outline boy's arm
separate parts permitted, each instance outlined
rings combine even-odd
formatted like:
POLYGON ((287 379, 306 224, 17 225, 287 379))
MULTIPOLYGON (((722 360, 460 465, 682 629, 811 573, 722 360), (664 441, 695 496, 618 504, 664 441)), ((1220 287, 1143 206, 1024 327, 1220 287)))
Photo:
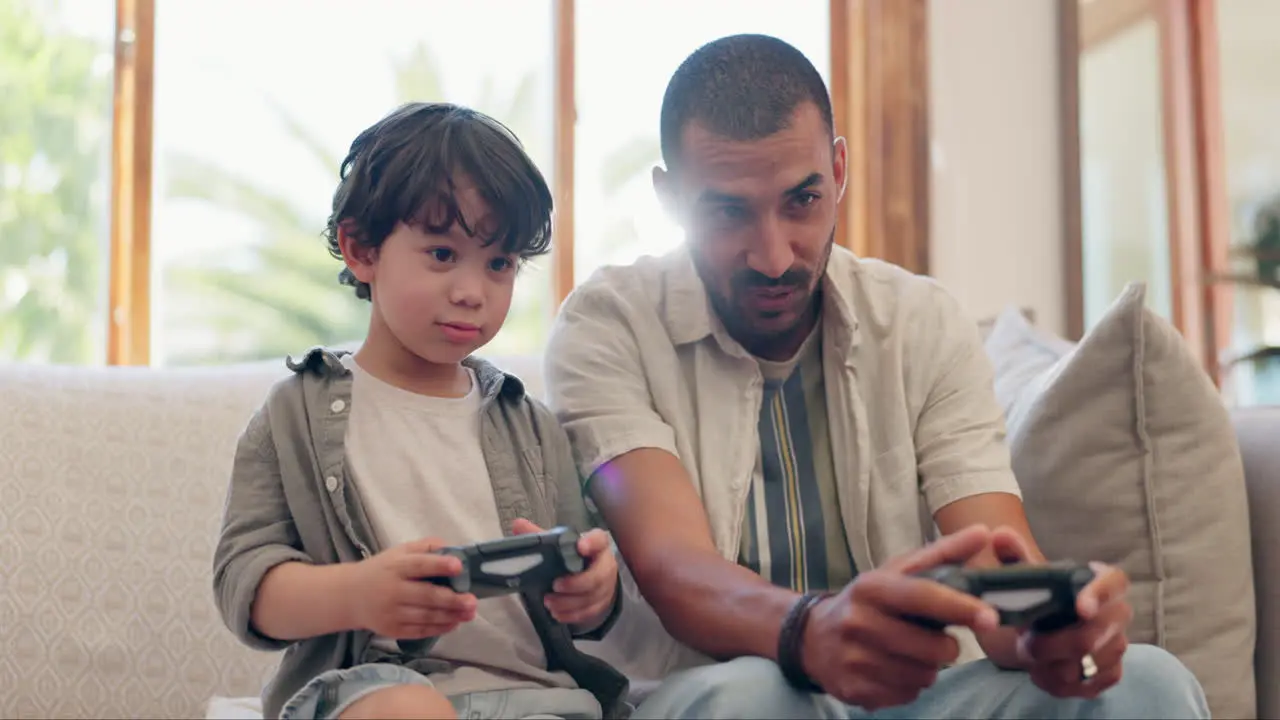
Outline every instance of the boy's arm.
MULTIPOLYGON (((593 528, 602 527, 598 513, 588 507, 584 494, 584 485, 576 467, 567 435, 549 410, 540 404, 536 404, 535 418, 540 425, 539 436, 543 438, 543 454, 548 476, 556 485, 557 494, 556 521, 557 525, 569 526, 580 532, 593 528)), ((621 577, 617 581, 613 604, 602 620, 591 626, 573 625, 569 627, 575 639, 599 641, 604 638, 616 623, 623 606, 621 577)), ((611 542, 610 550, 617 557, 616 545, 611 542)))
POLYGON ((213 559, 213 585, 215 600, 225 624, 242 642, 258 650, 278 650, 288 646, 292 641, 339 631, 350 625, 346 598, 349 569, 345 564, 318 566, 301 548, 301 542, 284 494, 280 470, 268 418, 266 405, 253 416, 238 441, 220 535, 213 559), (314 602, 317 597, 325 598, 326 602, 314 602))

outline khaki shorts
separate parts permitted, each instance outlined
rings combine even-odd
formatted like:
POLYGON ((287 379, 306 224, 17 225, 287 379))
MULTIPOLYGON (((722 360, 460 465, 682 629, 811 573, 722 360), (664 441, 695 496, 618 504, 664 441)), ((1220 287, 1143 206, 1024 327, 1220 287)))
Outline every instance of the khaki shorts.
MULTIPOLYGON (((412 684, 434 687, 429 677, 402 666, 391 664, 365 664, 348 668, 328 671, 311 680, 286 703, 281 712, 281 720, 327 720, 337 718, 356 701, 373 692, 392 686, 412 684)), ((581 689, 549 688, 529 689, 525 688, 472 693, 449 697, 459 717, 474 720, 601 720, 602 713, 599 703, 591 693, 581 689)))

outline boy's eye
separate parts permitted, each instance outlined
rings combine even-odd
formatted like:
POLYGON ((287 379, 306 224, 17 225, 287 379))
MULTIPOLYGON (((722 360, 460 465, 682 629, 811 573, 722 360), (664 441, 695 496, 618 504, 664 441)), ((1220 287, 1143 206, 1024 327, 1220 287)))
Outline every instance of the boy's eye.
POLYGON ((514 263, 510 258, 502 257, 494 258, 490 261, 490 270, 497 272, 504 272, 515 267, 514 263))
POLYGON ((433 247, 428 250, 428 253, 438 262, 448 262, 455 258, 455 253, 451 248, 443 247, 433 247))

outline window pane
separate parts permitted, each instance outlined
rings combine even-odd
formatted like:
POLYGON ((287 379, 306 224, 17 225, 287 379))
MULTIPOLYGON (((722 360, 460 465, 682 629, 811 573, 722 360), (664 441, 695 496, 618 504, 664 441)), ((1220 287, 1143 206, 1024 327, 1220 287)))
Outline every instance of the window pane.
MULTIPOLYGON (((1273 30, 1280 21, 1280 4, 1270 0, 1233 0, 1217 4, 1221 61, 1221 81, 1228 195, 1232 216, 1231 238, 1238 249, 1233 258, 1233 273, 1243 280, 1235 285, 1234 310, 1236 316, 1234 355, 1245 355, 1264 347, 1280 348, 1280 133, 1280 80, 1274 69, 1280 66, 1280 45, 1275 44, 1273 30)), ((1241 364, 1232 372, 1230 387, 1240 404, 1280 404, 1280 356, 1241 364)))
MULTIPOLYGON (((162 0, 158 3, 155 104, 154 265, 157 275, 154 353, 158 363, 189 364, 277 358, 317 343, 338 344, 360 341, 367 327, 368 305, 336 281, 342 262, 329 257, 322 235, 341 160, 355 134, 404 101, 443 100, 473 106, 505 122, 520 137, 550 183, 552 175, 552 95, 551 10, 548 2, 501 0, 364 0, 162 0)), ((546 334, 551 306, 549 257, 522 272, 506 327, 484 354, 516 352, 538 347, 546 334)))
POLYGON ((829 2, 825 0, 699 0, 681 3, 671 0, 620 3, 613 0, 578 0, 576 16, 576 53, 577 107, 575 181, 575 281, 580 282, 601 264, 628 263, 643 255, 663 253, 682 242, 684 234, 663 213, 652 190, 651 168, 660 163, 659 114, 667 82, 680 63, 701 45, 722 36, 746 32, 767 33, 787 41, 803 51, 829 82, 829 2))
POLYGON ((1085 324, 1090 328, 1107 310, 1128 282, 1147 282, 1147 305, 1168 319, 1172 314, 1171 279, 1163 141, 1158 27, 1154 17, 1149 17, 1083 53, 1080 60, 1080 109, 1085 324))
POLYGON ((105 359, 105 338, 111 133, 113 4, 99 0, 0 0, 0 167, 0 361, 99 363, 105 359))

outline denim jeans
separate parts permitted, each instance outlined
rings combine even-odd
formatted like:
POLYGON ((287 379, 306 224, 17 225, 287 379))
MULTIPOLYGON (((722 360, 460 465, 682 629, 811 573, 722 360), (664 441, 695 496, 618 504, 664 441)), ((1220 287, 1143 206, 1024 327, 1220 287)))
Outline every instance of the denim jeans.
POLYGON ((1097 720, 1210 718, 1205 696, 1197 680, 1176 658, 1158 647, 1134 644, 1125 653, 1122 680, 1093 700, 1054 698, 1033 685, 1027 673, 1001 670, 985 659, 943 670, 934 684, 910 704, 871 712, 839 702, 830 696, 793 690, 773 661, 749 657, 683 671, 670 677, 640 704, 632 718, 731 718, 879 720, 990 718, 999 720, 1088 718, 1097 720))

